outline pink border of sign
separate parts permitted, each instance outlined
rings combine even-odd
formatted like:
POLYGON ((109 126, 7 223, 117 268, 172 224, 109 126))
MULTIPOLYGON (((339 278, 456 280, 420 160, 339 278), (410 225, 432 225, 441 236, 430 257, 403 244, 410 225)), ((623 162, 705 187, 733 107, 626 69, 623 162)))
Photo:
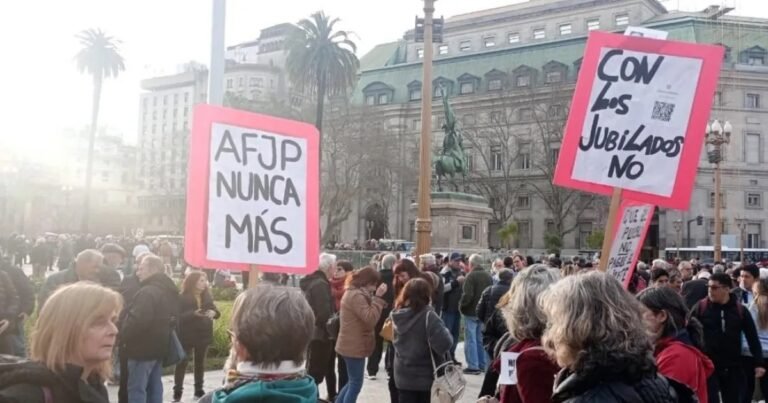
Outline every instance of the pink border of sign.
POLYGON ((316 269, 319 257, 319 134, 316 128, 309 124, 258 114, 204 104, 195 106, 192 132, 190 139, 190 147, 188 167, 187 202, 185 240, 185 258, 190 265, 201 268, 224 268, 236 271, 250 270, 251 265, 246 263, 224 262, 211 261, 207 259, 207 239, 208 199, 210 144, 211 127, 214 122, 246 127, 304 139, 307 143, 307 224, 306 229, 307 243, 306 267, 295 267, 258 265, 256 269, 266 272, 280 272, 301 274, 310 273, 316 269))
POLYGON ((614 187, 572 179, 572 175, 578 146, 587 114, 590 95, 596 75, 601 48, 606 47, 666 55, 702 59, 702 67, 692 108, 685 140, 672 194, 666 197, 625 189, 623 191, 625 197, 634 200, 669 208, 687 210, 689 205, 705 131, 718 78, 724 51, 722 47, 673 41, 659 40, 592 31, 588 39, 581 68, 572 101, 570 112, 562 142, 561 151, 555 173, 553 183, 560 186, 599 194, 610 195, 614 187))
POLYGON ((624 288, 627 289, 631 280, 632 275, 636 269, 636 267, 640 252, 645 241, 650 224, 652 221, 656 207, 647 203, 645 203, 624 199, 620 206, 621 215, 618 218, 616 223, 612 231, 612 245, 617 242, 618 231, 621 226, 622 221, 627 208, 632 207, 646 205, 650 205, 651 209, 642 230, 640 243, 638 248, 636 249, 632 258, 631 264, 623 283, 624 288))

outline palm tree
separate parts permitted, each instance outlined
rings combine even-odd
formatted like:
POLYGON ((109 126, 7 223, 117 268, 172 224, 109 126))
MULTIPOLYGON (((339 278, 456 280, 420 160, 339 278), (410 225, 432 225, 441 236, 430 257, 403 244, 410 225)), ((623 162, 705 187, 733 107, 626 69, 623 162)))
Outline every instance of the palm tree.
POLYGON ((83 232, 87 232, 89 215, 95 138, 96 134, 102 85, 104 78, 117 77, 120 72, 125 70, 124 60, 120 53, 117 45, 120 42, 99 29, 87 29, 76 35, 81 45, 81 49, 74 58, 78 69, 82 73, 91 75, 93 79, 92 110, 86 172, 86 187, 83 214, 81 228, 83 232))
POLYGON ((317 98, 316 111, 316 128, 322 133, 322 127, 324 103, 326 97, 344 93, 346 89, 354 84, 359 66, 359 61, 356 55, 356 45, 349 37, 350 33, 342 30, 334 31, 335 23, 340 22, 338 18, 329 18, 322 10, 312 14, 310 18, 299 20, 298 28, 289 40, 288 45, 287 70, 292 83, 315 94, 317 98))

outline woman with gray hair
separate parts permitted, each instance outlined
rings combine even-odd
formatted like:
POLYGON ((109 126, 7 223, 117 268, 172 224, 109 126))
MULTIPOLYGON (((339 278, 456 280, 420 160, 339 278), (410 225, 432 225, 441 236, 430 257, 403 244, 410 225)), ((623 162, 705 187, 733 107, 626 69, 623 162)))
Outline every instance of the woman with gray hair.
MULTIPOLYGON (((517 354, 516 369, 517 385, 500 385, 500 402, 540 403, 551 402, 551 395, 554 377, 560 369, 547 355, 541 345, 541 338, 546 326, 545 318, 540 311, 537 302, 538 297, 551 285, 560 279, 560 272, 543 264, 535 264, 517 275, 512 282, 508 294, 507 302, 500 310, 506 322, 511 337, 519 341, 509 347, 505 352, 517 354)), ((495 371, 500 372, 500 360, 493 363, 495 371)))
POLYGON ((563 368, 555 380, 552 402, 601 402, 676 403, 667 380, 657 374, 651 342, 643 323, 643 307, 612 275, 600 272, 592 272, 586 274, 566 277, 544 292, 539 300, 539 305, 546 318, 547 326, 542 338, 542 344, 545 350, 563 368))

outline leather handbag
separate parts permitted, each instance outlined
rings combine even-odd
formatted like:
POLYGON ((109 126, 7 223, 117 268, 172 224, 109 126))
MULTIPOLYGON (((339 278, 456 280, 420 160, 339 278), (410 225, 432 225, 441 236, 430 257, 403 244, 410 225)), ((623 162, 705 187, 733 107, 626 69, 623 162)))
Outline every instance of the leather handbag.
POLYGON ((382 328, 379 334, 382 338, 388 342, 393 342, 394 338, 394 328, 393 323, 391 317, 388 317, 383 324, 382 328))
POLYGON ((432 363, 434 378, 431 390, 431 403, 455 403, 459 401, 463 395, 466 385, 466 380, 464 377, 460 366, 456 364, 449 357, 444 357, 445 361, 437 366, 434 357, 434 351, 431 346, 431 342, 429 338, 429 312, 427 312, 426 319, 426 332, 430 356, 432 363))

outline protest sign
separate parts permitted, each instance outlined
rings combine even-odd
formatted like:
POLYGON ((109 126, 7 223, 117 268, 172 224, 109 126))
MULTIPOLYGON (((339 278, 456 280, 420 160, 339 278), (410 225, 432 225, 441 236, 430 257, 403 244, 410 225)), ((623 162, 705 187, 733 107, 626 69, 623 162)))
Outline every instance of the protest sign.
POLYGON ((626 198, 670 208, 687 209, 689 202, 723 54, 723 47, 661 40, 593 31, 589 36, 564 135, 560 154, 553 181, 557 185, 610 196, 615 188, 622 189, 626 198))
POLYGON ((498 383, 501 385, 516 385, 518 381, 517 372, 517 360, 520 354, 521 353, 515 352, 501 352, 501 370, 499 375, 499 379, 498 383))
POLYGON ((624 200, 620 209, 621 213, 612 235, 613 239, 610 253, 607 257, 607 271, 623 284, 626 289, 631 279, 640 252, 655 209, 653 205, 624 200))
POLYGON ((192 266, 246 271, 252 265, 265 272, 307 273, 316 270, 319 251, 319 137, 316 129, 308 124, 208 105, 199 105, 195 109, 190 151, 185 242, 185 257, 192 266))

